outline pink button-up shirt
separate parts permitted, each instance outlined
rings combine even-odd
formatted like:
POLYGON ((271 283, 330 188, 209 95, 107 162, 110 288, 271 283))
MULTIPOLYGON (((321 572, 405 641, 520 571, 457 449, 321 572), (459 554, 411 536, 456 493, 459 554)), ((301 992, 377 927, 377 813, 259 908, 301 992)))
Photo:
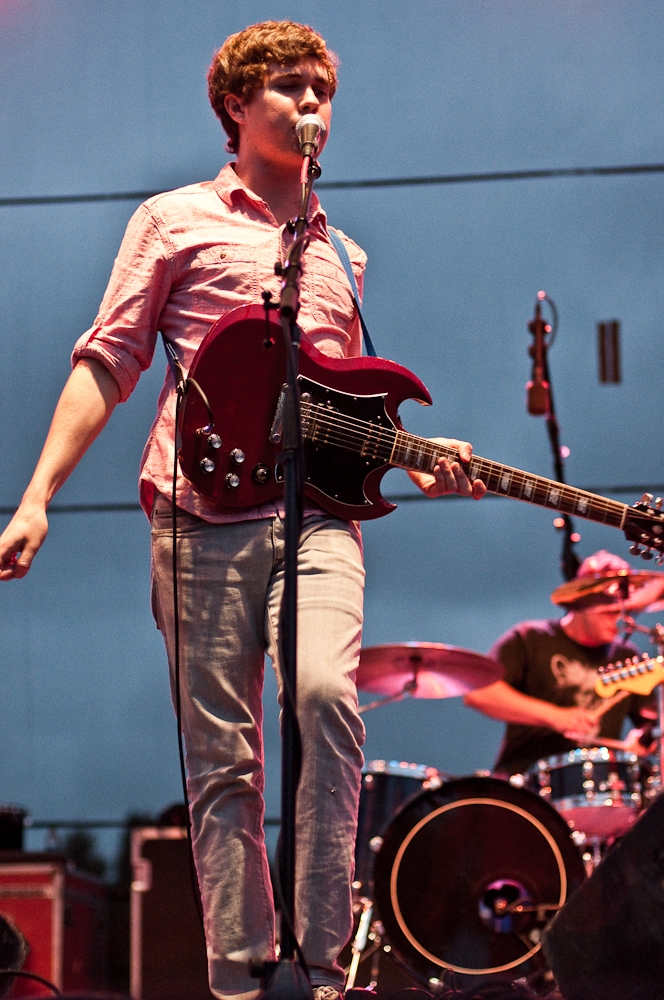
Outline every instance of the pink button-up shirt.
MULTIPOLYGON (((159 330, 173 342, 186 373, 202 340, 214 322, 239 305, 261 302, 261 292, 268 289, 278 300, 279 280, 274 273, 274 262, 283 259, 293 237, 277 223, 267 204, 245 187, 230 164, 225 165, 216 179, 161 194, 143 203, 129 221, 95 324, 76 342, 71 363, 87 356, 99 360, 112 374, 120 387, 121 401, 128 399, 142 371, 151 365, 159 330)), ((361 330, 349 282, 327 232, 326 215, 314 193, 311 209, 312 240, 304 255, 298 321, 308 339, 325 355, 342 358, 361 355, 361 330)), ((171 496, 174 452, 175 385, 168 370, 153 423, 141 460, 140 491, 142 505, 149 517, 156 491, 171 496)), ((177 489, 178 506, 209 521, 220 522, 274 516, 281 504, 269 503, 244 511, 222 512, 198 494, 180 474, 177 489)), ((366 254, 341 232, 361 293, 366 254)))

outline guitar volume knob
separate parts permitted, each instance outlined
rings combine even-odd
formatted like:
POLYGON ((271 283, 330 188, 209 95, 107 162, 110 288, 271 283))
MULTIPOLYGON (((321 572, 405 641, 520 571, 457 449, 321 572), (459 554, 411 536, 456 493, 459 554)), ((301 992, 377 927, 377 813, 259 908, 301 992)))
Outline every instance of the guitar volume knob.
POLYGON ((211 447, 215 449, 219 449, 222 444, 222 440, 220 436, 215 433, 211 433, 207 439, 208 443, 211 447))
POLYGON ((234 448, 230 453, 229 457, 237 464, 242 464, 245 460, 245 455, 243 451, 238 448, 234 448))
POLYGON ((215 464, 213 460, 207 457, 200 461, 200 467, 204 473, 212 473, 215 468, 215 464))
POLYGON ((234 473, 228 473, 225 478, 225 483, 228 488, 235 489, 239 487, 240 483, 240 479, 238 475, 234 473))

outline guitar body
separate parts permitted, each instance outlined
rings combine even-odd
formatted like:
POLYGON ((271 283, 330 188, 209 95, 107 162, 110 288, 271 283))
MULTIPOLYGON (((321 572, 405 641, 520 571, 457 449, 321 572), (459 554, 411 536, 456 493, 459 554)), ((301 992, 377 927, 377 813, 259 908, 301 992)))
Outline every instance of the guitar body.
MULTIPOLYGON (((193 359, 180 425, 181 443, 179 457, 182 471, 195 490, 222 510, 247 509, 279 497, 283 489, 280 466, 282 389, 286 378, 286 353, 281 326, 273 311, 266 313, 260 304, 236 308, 211 328, 193 359), (210 402, 208 410, 197 384, 210 402)), ((398 418, 398 407, 407 397, 430 405, 430 395, 418 377, 394 362, 376 358, 330 359, 302 340, 299 379, 305 459, 305 493, 317 505, 340 518, 364 520, 381 517, 395 508, 382 497, 379 484, 391 466, 432 474, 440 457, 459 462, 459 453, 453 445, 438 443, 407 433, 398 418)), ((664 511, 651 507, 649 493, 631 508, 619 502, 474 455, 463 466, 471 480, 481 479, 490 492, 620 529, 633 544, 631 552, 664 562, 664 511)))
MULTIPOLYGON (((286 374, 286 354, 282 328, 273 311, 266 314, 261 304, 235 309, 212 326, 196 354, 189 375, 207 395, 213 420, 212 432, 221 438, 220 448, 210 444, 210 432, 204 430, 209 421, 207 408, 194 386, 189 389, 182 414, 180 464, 186 478, 199 493, 223 510, 247 509, 280 496, 283 490, 279 465, 280 441, 271 440, 271 434, 280 427, 275 419, 286 374)), ((325 414, 343 414, 345 421, 362 421, 365 426, 394 430, 401 428, 397 407, 408 397, 429 405, 432 400, 422 382, 402 366, 390 361, 373 358, 332 359, 322 354, 303 338, 300 351, 300 388, 303 398, 325 408, 325 414)), ((324 427, 305 439, 305 493, 313 502, 334 515, 348 519, 373 519, 389 513, 396 507, 383 499, 380 489, 381 478, 392 465, 371 443, 371 432, 364 447, 357 452, 329 441, 324 427)))

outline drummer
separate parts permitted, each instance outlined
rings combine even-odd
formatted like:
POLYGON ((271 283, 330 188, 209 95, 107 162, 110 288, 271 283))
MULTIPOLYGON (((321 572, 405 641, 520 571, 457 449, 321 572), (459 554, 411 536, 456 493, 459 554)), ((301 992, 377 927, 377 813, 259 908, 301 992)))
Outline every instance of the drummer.
POLYGON ((645 697, 621 694, 610 701, 599 697, 594 690, 600 667, 641 653, 632 643, 619 640, 617 624, 623 609, 640 610, 661 594, 651 595, 652 583, 641 588, 642 578, 651 580, 664 574, 636 574, 625 560, 603 550, 583 560, 575 580, 557 589, 552 596, 553 603, 562 604, 567 613, 560 619, 520 622, 499 638, 488 654, 505 666, 505 679, 465 695, 464 703, 493 718, 508 723, 494 769, 497 773, 509 775, 528 770, 537 760, 560 754, 583 744, 585 736, 589 745, 601 745, 601 738, 620 739, 625 718, 629 716, 635 725, 624 740, 624 749, 642 755, 649 751, 647 721, 654 716, 645 697))

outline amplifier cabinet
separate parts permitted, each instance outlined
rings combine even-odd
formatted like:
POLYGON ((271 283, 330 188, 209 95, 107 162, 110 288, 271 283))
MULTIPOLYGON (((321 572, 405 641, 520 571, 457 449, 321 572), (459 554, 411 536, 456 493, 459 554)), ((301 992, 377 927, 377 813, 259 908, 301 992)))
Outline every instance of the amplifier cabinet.
POLYGON ((214 1000, 208 986, 206 945, 192 886, 187 830, 179 827, 137 828, 132 831, 131 854, 133 877, 131 892, 130 997, 139 1000, 214 1000))
MULTIPOLYGON (((0 851, 0 913, 18 928, 27 941, 29 950, 23 969, 45 977, 60 989, 71 991, 99 990, 105 987, 105 972, 107 905, 105 886, 91 874, 70 870, 67 858, 47 853, 34 854, 15 851, 0 851)), ((50 991, 33 981, 18 977, 14 982, 12 996, 50 995, 50 991)))

